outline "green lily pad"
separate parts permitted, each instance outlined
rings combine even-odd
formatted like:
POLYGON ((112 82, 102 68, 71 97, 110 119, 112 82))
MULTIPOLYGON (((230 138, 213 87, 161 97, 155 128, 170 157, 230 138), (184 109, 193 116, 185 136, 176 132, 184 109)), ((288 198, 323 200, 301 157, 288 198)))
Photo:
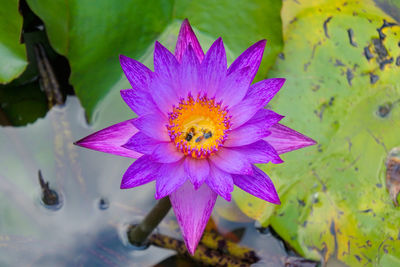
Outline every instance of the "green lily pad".
POLYGON ((151 1, 139 0, 122 2, 101 0, 94 5, 92 1, 70 1, 61 3, 48 0, 27 0, 29 6, 45 23, 50 42, 57 52, 67 57, 71 67, 71 73, 70 82, 86 111, 89 119, 91 120, 99 103, 109 91, 117 86, 122 73, 118 60, 118 55, 123 54, 135 58, 141 58, 151 44, 177 19, 181 20, 187 18, 192 22, 193 26, 205 35, 209 35, 213 40, 221 35, 236 57, 249 46, 260 39, 267 38, 270 42, 258 77, 263 77, 273 63, 282 46, 280 11, 281 3, 276 1, 268 1, 258 0, 250 4, 231 1, 167 1, 155 0, 151 1))
POLYGON ((234 191, 234 198, 243 211, 248 215, 259 220, 263 226, 271 225, 300 255, 325 262, 332 257, 349 265, 374 265, 383 266, 390 262, 397 262, 400 258, 399 239, 400 213, 389 193, 386 184, 386 159, 391 149, 400 146, 399 132, 400 126, 400 89, 399 85, 400 69, 395 59, 400 55, 398 44, 400 27, 395 25, 395 21, 381 10, 371 1, 354 2, 342 1, 285 1, 282 11, 284 34, 284 59, 280 59, 270 73, 269 77, 285 77, 288 81, 271 104, 273 109, 286 116, 283 123, 317 140, 319 145, 283 155, 284 164, 262 167, 277 185, 282 202, 282 206, 275 206, 252 197, 240 190, 234 191))
POLYGON ((0 11, 0 62, 2 62, 0 65, 0 84, 8 83, 17 77, 23 72, 27 65, 26 57, 26 53, 24 45, 20 44, 20 38, 22 27, 22 17, 18 11, 18 1, 16 0, 3 2, 0 11))

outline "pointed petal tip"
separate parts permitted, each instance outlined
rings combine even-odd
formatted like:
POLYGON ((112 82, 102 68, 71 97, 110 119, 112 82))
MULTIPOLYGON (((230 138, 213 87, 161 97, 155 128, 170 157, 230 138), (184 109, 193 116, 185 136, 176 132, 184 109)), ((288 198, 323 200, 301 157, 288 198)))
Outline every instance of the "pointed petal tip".
POLYGON ((276 80, 280 82, 281 85, 282 83, 282 85, 286 82, 286 78, 275 78, 276 80))
POLYGON ((281 164, 285 162, 279 157, 279 158, 271 160, 271 163, 276 164, 281 164))
POLYGON ((277 199, 273 201, 270 201, 270 203, 277 205, 281 205, 281 202, 278 196, 277 195, 277 199))
POLYGON ((154 46, 154 51, 155 49, 153 56, 154 56, 156 51, 162 49, 163 47, 161 43, 157 40, 156 39, 154 46))
POLYGON ((305 135, 303 135, 304 141, 302 149, 303 148, 308 147, 308 146, 312 146, 318 144, 318 142, 311 138, 305 135))
POLYGON ((217 194, 213 191, 204 183, 198 191, 194 191, 191 183, 188 180, 185 184, 170 195, 171 203, 179 225, 181 229, 183 238, 188 251, 192 255, 194 255, 198 244, 204 231, 206 224, 209 219, 217 197, 217 194))
POLYGON ((286 81, 286 78, 271 78, 266 80, 270 80, 274 83, 275 81, 275 88, 277 91, 278 92, 279 92, 281 88, 282 88, 286 81))
POLYGON ((255 43, 255 45, 265 48, 267 41, 266 39, 263 39, 255 43))
POLYGON ((134 90, 131 88, 127 89, 121 89, 120 91, 120 95, 123 99, 125 95, 129 93, 129 90, 134 90))
POLYGON ((128 189, 131 187, 126 186, 126 184, 121 181, 120 189, 128 189))
POLYGON ((85 138, 82 138, 72 143, 74 144, 74 145, 82 147, 86 147, 85 143, 87 143, 87 137, 83 137, 85 138))
POLYGON ((231 193, 227 194, 224 196, 220 196, 223 197, 226 201, 231 202, 231 194, 229 194, 231 193))
POLYGON ((190 23, 188 19, 189 18, 185 18, 182 23, 181 27, 185 27, 183 26, 187 27, 191 27, 190 23))
POLYGON ((313 145, 319 144, 318 143, 318 142, 310 138, 309 137, 310 141, 310 146, 313 145))
POLYGON ((192 242, 188 242, 190 241, 185 238, 185 243, 187 247, 187 249, 191 256, 194 256, 198 243, 196 243, 193 239, 192 242))
POLYGON ((157 39, 155 42, 155 46, 158 48, 162 47, 162 45, 157 39))
POLYGON ((191 25, 190 25, 189 21, 186 17, 182 22, 179 33, 175 49, 175 55, 178 61, 180 62, 182 58, 183 55, 187 49, 188 45, 191 44, 199 61, 201 62, 202 61, 204 57, 204 53, 191 25))
POLYGON ((126 64, 127 64, 127 63, 130 59, 130 58, 124 55, 120 54, 119 53, 119 57, 120 65, 122 66, 126 64))

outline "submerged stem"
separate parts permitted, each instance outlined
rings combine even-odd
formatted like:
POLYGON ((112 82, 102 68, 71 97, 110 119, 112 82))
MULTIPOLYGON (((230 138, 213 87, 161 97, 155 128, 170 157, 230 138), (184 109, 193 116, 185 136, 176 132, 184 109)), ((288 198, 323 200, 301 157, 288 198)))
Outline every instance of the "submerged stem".
POLYGON ((158 202, 142 221, 141 223, 135 226, 129 228, 128 233, 128 239, 130 243, 136 246, 143 246, 148 237, 161 221, 165 217, 169 211, 171 207, 171 203, 170 202, 169 197, 165 197, 158 201, 158 202))

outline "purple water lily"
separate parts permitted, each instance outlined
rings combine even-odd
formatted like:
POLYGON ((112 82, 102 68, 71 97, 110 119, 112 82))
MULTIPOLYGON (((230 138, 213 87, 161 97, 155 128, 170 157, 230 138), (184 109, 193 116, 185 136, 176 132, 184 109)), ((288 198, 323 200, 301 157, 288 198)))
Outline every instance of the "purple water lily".
POLYGON ((155 45, 154 58, 154 72, 136 60, 121 55, 120 60, 122 68, 133 89, 121 90, 121 95, 126 104, 140 117, 119 123, 97 132, 77 142, 79 146, 113 154, 137 159, 127 170, 122 178, 121 189, 127 189, 156 181, 156 199, 169 196, 189 252, 193 255, 201 237, 218 195, 229 201, 235 185, 252 195, 275 204, 280 204, 279 198, 271 179, 254 164, 259 163, 283 163, 279 154, 315 144, 313 140, 279 123, 283 116, 264 108, 284 84, 285 78, 267 79, 251 85, 263 56, 266 40, 259 41, 242 53, 228 68, 224 46, 221 38, 217 39, 205 55, 188 21, 186 19, 181 26, 174 55, 157 41, 155 45))

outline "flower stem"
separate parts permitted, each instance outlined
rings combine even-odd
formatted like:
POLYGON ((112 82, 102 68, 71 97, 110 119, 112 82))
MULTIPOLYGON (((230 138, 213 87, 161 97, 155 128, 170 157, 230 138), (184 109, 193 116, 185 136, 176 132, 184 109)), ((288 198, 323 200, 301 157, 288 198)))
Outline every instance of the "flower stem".
POLYGON ((165 197, 158 201, 158 202, 153 208, 146 216, 141 223, 132 227, 128 228, 128 239, 130 243, 136 246, 140 246, 144 245, 148 237, 161 221, 165 217, 169 211, 171 207, 171 203, 170 202, 169 197, 165 197))

